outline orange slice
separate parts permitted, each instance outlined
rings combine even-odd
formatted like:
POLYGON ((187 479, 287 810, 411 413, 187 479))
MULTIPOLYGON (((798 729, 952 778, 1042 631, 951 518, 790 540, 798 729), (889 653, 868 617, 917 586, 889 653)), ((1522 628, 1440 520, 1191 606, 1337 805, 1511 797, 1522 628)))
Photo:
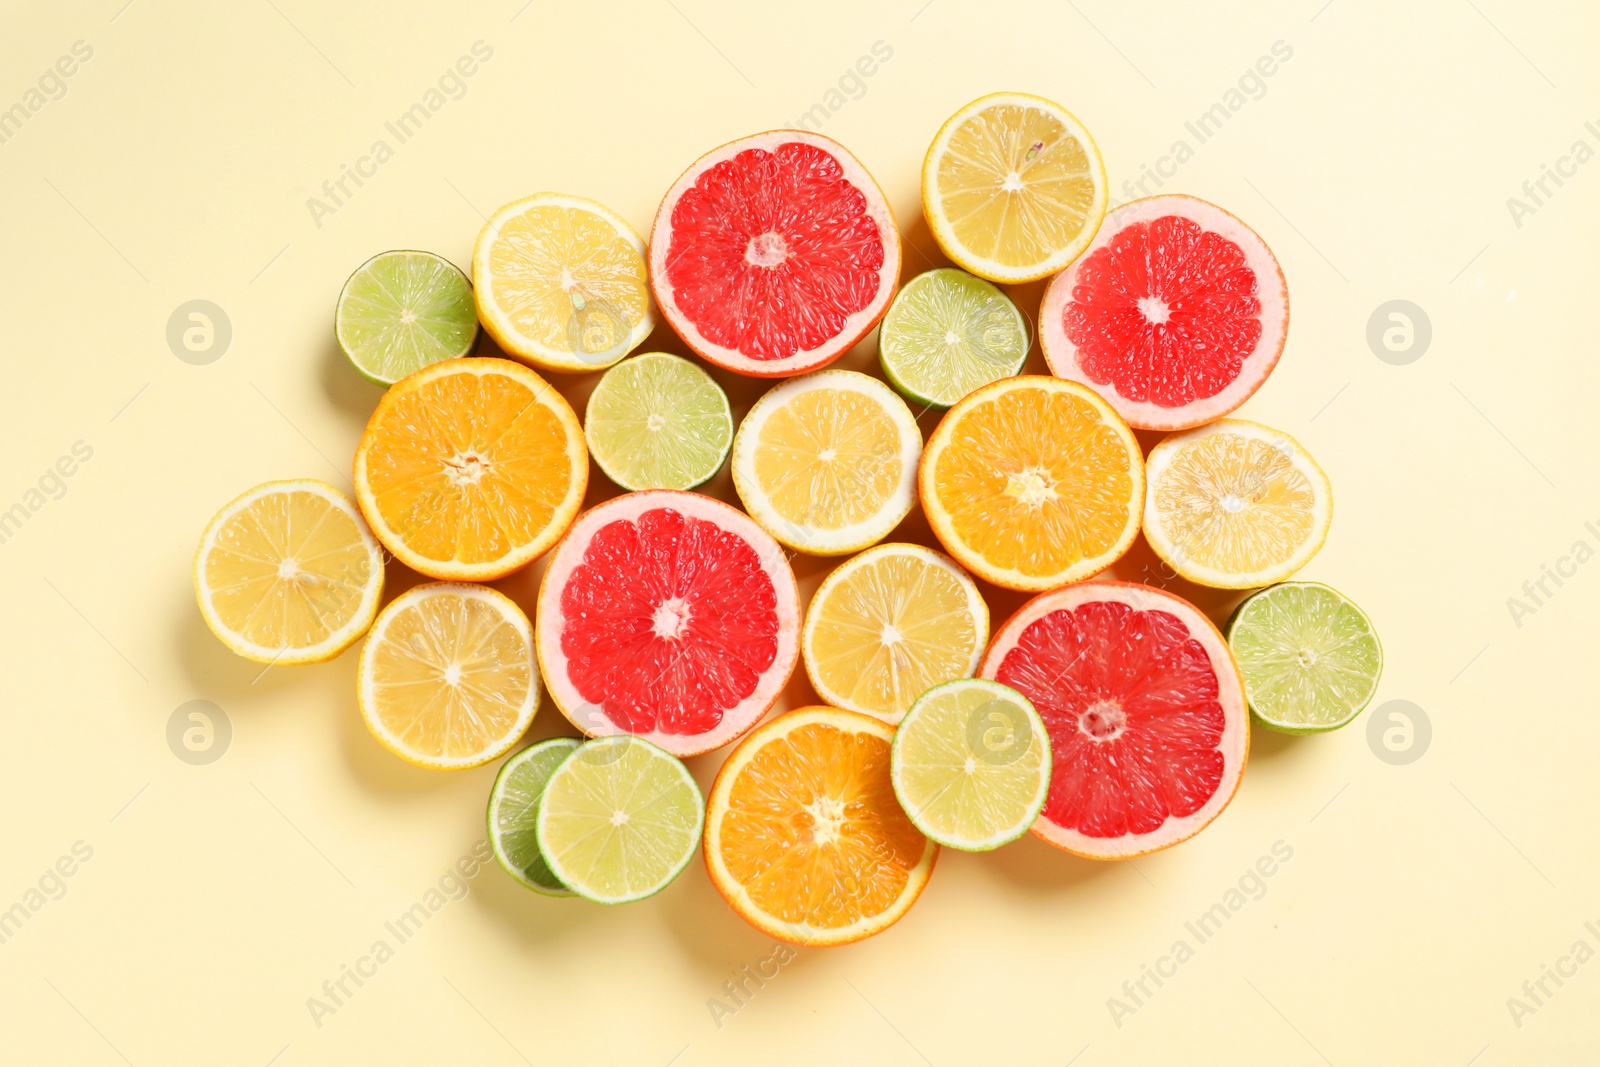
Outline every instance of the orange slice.
POLYGON ((425 575, 442 579, 481 581, 501 577, 532 561, 555 543, 576 517, 588 480, 588 457, 579 421, 565 399, 533 371, 507 359, 459 358, 432 364, 389 388, 367 425, 356 452, 353 477, 359 507, 378 539, 397 559, 425 575))
POLYGON ((821 705, 792 710, 754 730, 730 755, 713 785, 706 819, 704 853, 712 882, 740 917, 771 936, 800 946, 826 946, 850 943, 880 932, 904 916, 924 888, 937 858, 938 846, 919 831, 897 803, 890 776, 892 726, 869 716, 821 705))
POLYGON ((1129 427, 1104 399, 1083 385, 1050 377, 1020 376, 994 382, 971 393, 945 415, 927 442, 919 471, 919 495, 933 531, 952 556, 972 571, 996 585, 1016 590, 1039 591, 1086 578, 1109 566, 1126 552, 1137 535, 1146 485, 1140 449, 1129 427))

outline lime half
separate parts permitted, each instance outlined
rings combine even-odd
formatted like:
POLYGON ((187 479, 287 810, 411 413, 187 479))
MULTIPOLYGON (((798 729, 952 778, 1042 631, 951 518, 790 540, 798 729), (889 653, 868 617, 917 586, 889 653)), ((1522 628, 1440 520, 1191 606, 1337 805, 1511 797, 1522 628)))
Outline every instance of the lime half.
POLYGON ((1347 724, 1368 704, 1376 691, 1382 667, 1381 645, 1369 617, 1347 598, 1324 584, 1307 582, 1284 582, 1255 593, 1240 604, 1227 626, 1227 638, 1243 675, 1251 712, 1263 726, 1293 734, 1325 732, 1347 724))
POLYGON ((643 353, 607 369, 591 395, 585 413, 585 433, 592 456, 608 477, 626 490, 689 489, 710 479, 721 468, 733 439, 733 424, 727 395, 705 371, 685 359, 665 353, 643 353))
POLYGON ((577 739, 561 737, 548 740, 521 750, 505 762, 496 779, 489 798, 487 813, 488 837, 497 861, 516 880, 540 893, 559 896, 574 895, 553 874, 538 847, 536 829, 538 807, 551 774, 581 744, 577 739))
POLYGON ((938 843, 966 851, 987 851, 1013 840, 1028 830, 1042 811, 1050 783, 1052 762, 1049 737, 1039 716, 1029 701, 1013 689, 995 682, 968 678, 935 685, 914 702, 895 732, 891 756, 891 781, 901 805, 918 829, 938 843))
POLYGON ((601 903, 614 904, 639 900, 659 892, 683 870, 693 854, 703 828, 704 802, 698 787, 682 762, 658 747, 631 735, 617 735, 584 742, 556 768, 546 787, 537 815, 538 846, 557 879, 582 897, 601 903))
POLYGON ((465 274, 447 260, 429 252, 400 250, 381 253, 368 260, 351 275, 341 292, 336 311, 336 336, 342 350, 360 373, 377 384, 388 385, 429 364, 466 355, 472 350, 479 328, 471 286, 465 274))
POLYGON ((940 268, 918 275, 901 288, 882 320, 879 343, 881 364, 890 382, 909 399, 936 407, 947 408, 977 388, 1020 371, 1031 344, 1027 320, 1012 301, 995 285, 956 268, 940 268))

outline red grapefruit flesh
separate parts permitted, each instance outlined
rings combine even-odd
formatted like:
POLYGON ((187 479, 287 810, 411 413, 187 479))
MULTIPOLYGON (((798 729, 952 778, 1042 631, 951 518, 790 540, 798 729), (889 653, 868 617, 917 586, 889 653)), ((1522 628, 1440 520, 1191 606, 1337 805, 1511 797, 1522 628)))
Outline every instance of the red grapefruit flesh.
POLYGON ((1164 195, 1133 201, 1108 213, 1094 241, 1079 259, 1052 279, 1039 313, 1041 344, 1053 374, 1094 387, 1135 429, 1186 430, 1219 418, 1238 408, 1264 381, 1282 354, 1289 318, 1287 287, 1279 265, 1264 241, 1237 218, 1210 203, 1185 195, 1164 195))
POLYGON ((631 732, 682 758, 712 750, 745 733, 772 706, 796 668, 800 617, 796 581, 781 548, 747 516, 719 500, 688 492, 655 490, 625 494, 581 514, 554 552, 539 591, 535 642, 541 670, 557 707, 591 737, 631 732))
POLYGON ((900 239, 885 197, 865 168, 837 142, 815 134, 789 130, 759 134, 724 145, 698 160, 670 189, 657 212, 650 240, 650 281, 659 306, 677 333, 702 357, 729 370, 755 377, 781 377, 816 369, 832 361, 861 339, 883 315, 899 281, 900 239))
POLYGON ((1127 858, 1173 845, 1197 833, 1221 812, 1237 789, 1248 752, 1248 716, 1241 676, 1222 635, 1200 611, 1182 599, 1139 584, 1093 580, 1044 593, 1025 604, 996 634, 980 666, 979 677, 1000 682, 1026 695, 1039 712, 1052 741, 1053 773, 1046 804, 1032 832, 1066 851, 1097 859, 1127 858))

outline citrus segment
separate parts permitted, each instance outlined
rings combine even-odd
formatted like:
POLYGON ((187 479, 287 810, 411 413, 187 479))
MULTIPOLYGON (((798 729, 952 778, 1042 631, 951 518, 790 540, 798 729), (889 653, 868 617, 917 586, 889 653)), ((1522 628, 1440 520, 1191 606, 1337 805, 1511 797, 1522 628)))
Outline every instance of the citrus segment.
POLYGON ((574 372, 599 370, 616 362, 641 343, 654 326, 654 312, 650 302, 644 240, 621 216, 592 200, 555 193, 541 193, 506 204, 487 221, 475 244, 473 266, 478 312, 486 328, 505 351, 544 370, 574 372))
POLYGON ((732 465, 735 487, 751 516, 779 542, 809 554, 828 555, 855 551, 882 539, 909 513, 913 500, 917 460, 922 444, 921 433, 904 401, 878 379, 852 371, 827 370, 810 374, 776 386, 757 401, 741 423, 734 440, 732 465))
POLYGON ((1129 428, 1101 398, 1081 385, 1047 377, 1022 376, 998 381, 969 394, 944 416, 925 448, 919 474, 919 496, 934 532, 950 554, 979 576, 1008 589, 1041 590, 1087 577, 1110 565, 1128 550, 1137 532, 1145 477, 1139 448, 1129 428))
POLYGON ((575 725, 592 736, 635 733, 680 757, 717 748, 748 730, 775 701, 792 674, 798 655, 799 608, 795 577, 780 549, 748 516, 719 501, 693 493, 653 490, 619 496, 584 512, 552 557, 539 592, 537 646, 540 663, 556 704, 575 725))
POLYGON ((436 363, 397 383, 383 396, 359 443, 354 463, 354 482, 361 509, 382 544, 406 565, 433 578, 487 580, 508 574, 542 554, 558 539, 578 512, 587 483, 588 461, 581 427, 566 400, 533 372, 510 360, 462 359, 436 363))
POLYGON ((1301 734, 1333 730, 1353 720, 1374 696, 1382 669, 1382 649, 1370 619, 1350 599, 1321 583, 1285 582, 1255 593, 1239 605, 1225 630, 1233 653, 1240 666, 1251 711, 1261 724, 1283 732, 1301 734))
POLYGON ((361 374, 377 384, 388 385, 429 364, 470 354, 477 337, 479 326, 470 283, 456 266, 442 257, 423 251, 388 251, 369 259, 350 276, 341 292, 336 308, 336 337, 344 354, 361 374))
POLYGON ((1244 223, 1220 208, 1191 196, 1167 195, 1133 201, 1112 211, 1087 252, 1049 284, 1040 311, 1040 340, 1053 374, 1092 386, 1135 428, 1175 430, 1199 425, 1234 411, 1259 388, 1280 358, 1288 325, 1288 295, 1281 269, 1267 245, 1244 223))
POLYGON ((818 694, 835 706, 876 716, 891 724, 899 721, 915 699, 935 685, 973 674, 989 635, 989 610, 974 582, 953 561, 939 553, 911 544, 884 544, 853 557, 828 575, 810 601, 802 636, 803 659, 811 681, 818 694))
POLYGON ((983 97, 963 107, 944 124, 930 146, 923 165, 922 197, 925 216, 939 245, 952 260, 970 272, 995 282, 1016 283, 1039 279, 1064 268, 1088 245, 1100 224, 1107 204, 1104 169, 1096 144, 1075 117, 1058 104, 1036 96, 1006 92, 983 97))
POLYGON ((978 387, 1020 371, 1031 345, 1027 320, 1009 298, 995 285, 955 268, 939 268, 916 276, 899 291, 880 325, 879 353, 884 372, 897 389, 919 404, 947 408, 978 387))
POLYGON ((783 376, 821 367, 854 345, 880 319, 899 280, 900 241, 886 198, 863 166, 841 145, 817 134, 788 130, 754 135, 718 148, 694 163, 666 193, 651 233, 650 281, 663 314, 689 346, 710 362, 753 377, 783 376))
POLYGON ((608 369, 588 399, 584 427, 590 453, 608 477, 625 489, 690 489, 714 476, 727 455, 733 438, 733 425, 727 395, 703 370, 686 360, 664 353, 643 353, 608 369))
POLYGON ((518 605, 491 588, 453 583, 428 583, 407 591, 384 608, 377 618, 362 650, 357 680, 360 709, 369 729, 384 746, 412 763, 440 770, 479 766, 507 752, 528 729, 539 703, 539 678, 533 662, 531 626, 518 605))
POLYGON ((1323 544, 1331 522, 1332 498, 1328 478, 1301 445, 1288 435, 1253 422, 1228 419, 1164 439, 1149 454, 1143 524, 1150 546, 1180 575, 1199 584, 1222 588, 1254 588, 1284 580, 1305 564, 1323 544))
POLYGON ((229 503, 211 519, 201 537, 192 571, 201 615, 214 634, 235 653, 258 662, 287 665, 324 661, 337 655, 364 634, 375 615, 385 579, 380 548, 348 497, 323 482, 308 479, 268 482, 254 488, 229 503))
POLYGON ((709 798, 705 834, 705 856, 712 883, 741 917, 769 935, 794 944, 824 946, 853 942, 882 931, 904 915, 925 886, 937 856, 937 845, 922 834, 898 805, 890 778, 891 727, 872 717, 826 707, 794 709, 758 728, 734 750, 719 773, 709 798))
POLYGON ((515 880, 539 893, 555 896, 571 896, 573 892, 556 878, 537 845, 537 814, 546 785, 557 766, 579 746, 577 739, 561 737, 541 742, 519 751, 502 765, 490 794, 487 812, 488 837, 497 861, 515 880))

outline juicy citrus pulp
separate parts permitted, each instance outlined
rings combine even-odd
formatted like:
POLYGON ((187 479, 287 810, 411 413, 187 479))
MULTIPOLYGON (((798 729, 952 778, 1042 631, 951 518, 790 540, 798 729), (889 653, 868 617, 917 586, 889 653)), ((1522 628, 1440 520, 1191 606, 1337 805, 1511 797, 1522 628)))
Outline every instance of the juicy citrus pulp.
POLYGON ((614 904, 639 900, 659 892, 687 866, 702 833, 704 814, 702 795, 692 776, 678 759, 649 743, 634 737, 618 736, 588 741, 569 754, 550 776, 537 815, 537 843, 556 879, 579 895, 599 903, 614 904))
POLYGON ((532 654, 532 633, 527 618, 514 602, 491 588, 454 583, 428 583, 407 591, 383 609, 363 646, 358 674, 358 701, 367 726, 380 742, 407 761, 430 768, 451 769, 479 766, 507 752, 527 731, 539 703, 540 685, 532 654))
POLYGON ((1040 815, 1051 779, 1050 740, 1036 711, 1020 693, 995 682, 963 678, 933 687, 915 702, 895 732, 891 765, 893 786, 903 808, 919 829, 940 844, 969 851, 987 851, 1023 835, 1040 815))
POLYGON ((488 837, 497 861, 518 882, 545 895, 571 896, 572 892, 553 874, 539 849, 537 839, 537 817, 539 805, 547 784, 556 767, 579 746, 577 739, 559 737, 535 744, 516 753, 501 766, 490 795, 487 812, 488 837))
POLYGON ((1100 397, 1081 385, 1041 376, 1020 376, 985 385, 956 404, 939 423, 925 449, 919 477, 920 496, 934 533, 955 558, 980 576, 1007 589, 1040 590, 1085 578, 1108 566, 1127 551, 1137 533, 1145 476, 1139 447, 1128 427, 1100 397))
POLYGON ((913 500, 917 461, 922 445, 921 433, 904 401, 881 381, 856 371, 824 370, 788 381, 770 390, 750 409, 734 438, 732 467, 736 489, 749 514, 779 542, 806 553, 825 555, 855 551, 882 539, 909 513, 913 500))
POLYGON ((1104 170, 1095 142, 1072 114, 1051 101, 1021 93, 997 93, 971 102, 949 119, 934 138, 923 164, 922 203, 932 232, 944 252, 961 267, 992 281, 1014 283, 1042 278, 1065 267, 1087 246, 1100 224, 1107 203, 1104 170))
POLYGON ((409 567, 436 578, 486 580, 505 575, 533 560, 557 540, 578 512, 587 483, 588 460, 581 428, 567 401, 531 370, 504 359, 460 359, 434 364, 397 383, 383 396, 361 439, 355 458, 354 481, 361 510, 384 546, 409 567))
POLYGON ((1151 451, 1147 467, 1148 487, 1142 523, 1151 547, 1183 577, 1204 585, 1225 588, 1253 588, 1283 580, 1300 568, 1323 544, 1331 521, 1332 499, 1327 477, 1300 444, 1288 435, 1253 422, 1228 419, 1166 438, 1151 451))
POLYGON ((1031 345, 1027 320, 1009 298, 994 285, 956 268, 939 268, 916 276, 899 291, 880 325, 879 354, 885 373, 894 386, 917 403, 947 408, 978 387, 1020 371, 1031 345))
POLYGON ((337 655, 365 633, 377 610, 385 576, 380 548, 348 497, 323 482, 306 479, 263 483, 232 501, 212 518, 202 535, 192 570, 201 614, 211 631, 235 653, 258 662, 287 665, 323 661, 337 655))
POLYGON ((1382 668, 1382 649, 1370 619, 1350 600, 1322 583, 1285 582, 1255 593, 1240 604, 1227 626, 1227 637, 1243 676, 1251 711, 1264 726, 1290 733, 1312 733, 1335 729, 1353 720, 1374 696, 1382 668))
POLYGON ((748 516, 719 501, 693 493, 653 490, 619 496, 586 511, 551 558, 539 592, 537 649, 540 663, 556 704, 572 722, 587 734, 637 733, 676 755, 693 755, 716 748, 746 731, 773 703, 792 674, 798 655, 798 593, 792 571, 777 545, 748 516))
POLYGON ((505 351, 549 371, 593 371, 613 364, 642 342, 654 326, 654 313, 650 302, 644 240, 622 217, 592 200, 553 193, 541 193, 506 204, 489 219, 477 239, 473 260, 478 311, 486 328, 505 351))
POLYGON ((841 708, 871 714, 890 723, 898 722, 915 699, 935 685, 973 674, 989 635, 989 610, 974 582, 953 561, 934 551, 912 544, 883 544, 855 556, 830 573, 811 599, 802 635, 802 653, 809 677, 820 697, 841 708))
POLYGON ((584 427, 591 455, 610 478, 625 489, 690 489, 714 476, 727 455, 733 436, 733 425, 727 396, 709 375, 689 361, 664 353, 643 353, 614 366, 606 372, 588 399, 584 427))
POLYGON ((388 251, 369 259, 350 276, 341 292, 336 309, 336 337, 345 355, 362 375, 377 383, 388 385, 429 364, 469 354, 478 335, 479 326, 470 283, 459 269, 442 257, 423 251, 388 251))
POLYGON ((859 940, 883 930, 903 916, 925 886, 937 855, 937 845, 923 835, 900 808, 890 778, 891 727, 874 718, 831 708, 811 707, 790 711, 755 730, 733 751, 718 775, 709 800, 705 836, 706 861, 713 884, 742 918, 771 936, 800 945, 833 945, 859 940))

